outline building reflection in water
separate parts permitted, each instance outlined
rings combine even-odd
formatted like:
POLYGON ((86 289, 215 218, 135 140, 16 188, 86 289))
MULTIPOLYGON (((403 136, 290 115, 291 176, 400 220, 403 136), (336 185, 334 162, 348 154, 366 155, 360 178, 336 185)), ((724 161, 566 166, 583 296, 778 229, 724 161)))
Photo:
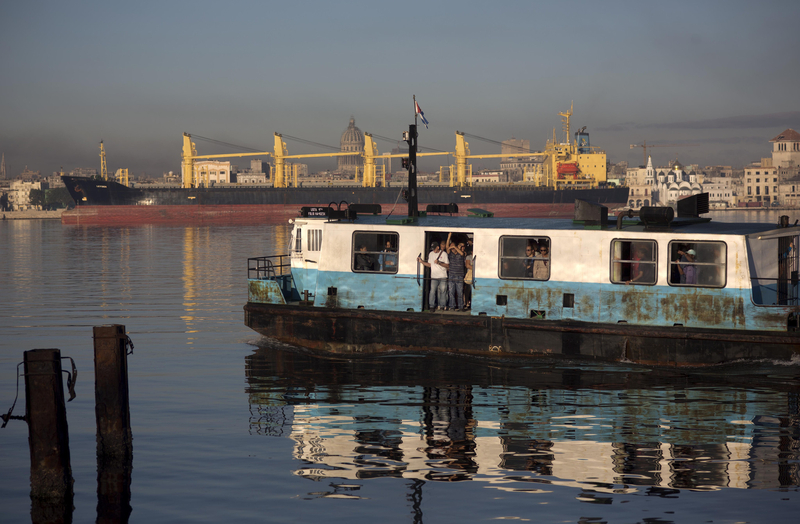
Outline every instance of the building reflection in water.
POLYGON ((295 473, 314 480, 398 477, 420 481, 482 481, 504 490, 548 490, 548 484, 582 489, 585 497, 594 498, 601 494, 643 492, 664 497, 684 488, 696 490, 776 488, 800 485, 798 393, 800 382, 793 378, 767 388, 752 383, 752 377, 726 374, 691 375, 670 371, 645 373, 636 368, 563 368, 539 364, 490 364, 485 361, 441 356, 401 356, 339 360, 276 347, 262 347, 245 360, 253 433, 291 438, 295 443, 294 456, 304 464, 295 473))

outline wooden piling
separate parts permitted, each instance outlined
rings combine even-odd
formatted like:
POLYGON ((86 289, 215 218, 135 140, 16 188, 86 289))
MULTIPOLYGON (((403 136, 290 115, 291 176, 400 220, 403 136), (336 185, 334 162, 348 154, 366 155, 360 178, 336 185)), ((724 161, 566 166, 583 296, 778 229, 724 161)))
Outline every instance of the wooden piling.
POLYGON ((73 480, 71 470, 68 431, 62 376, 60 349, 35 349, 24 352, 24 367, 26 402, 26 414, 29 430, 29 442, 31 461, 31 498, 35 500, 71 500, 73 493, 73 480))
POLYGON ((94 342, 96 418, 97 426, 97 448, 98 458, 129 457, 132 453, 132 439, 130 425, 128 380, 127 375, 127 336, 123 325, 93 327, 94 342))

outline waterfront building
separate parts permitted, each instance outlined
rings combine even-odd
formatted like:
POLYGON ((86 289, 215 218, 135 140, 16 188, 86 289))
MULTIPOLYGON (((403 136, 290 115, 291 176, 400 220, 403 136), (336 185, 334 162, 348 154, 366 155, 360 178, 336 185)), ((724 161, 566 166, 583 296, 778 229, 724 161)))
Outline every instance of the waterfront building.
POLYGON ((781 198, 778 203, 781 205, 791 207, 800 207, 800 176, 784 179, 779 183, 779 195, 781 198))
POLYGON ((71 176, 78 176, 89 177, 98 175, 97 169, 93 168, 75 168, 68 173, 71 176))
POLYGON ((530 154, 530 140, 512 138, 501 143, 501 154, 508 155, 501 158, 500 169, 509 181, 513 181, 526 180, 526 173, 532 173, 528 176, 533 178, 535 172, 542 169, 543 155, 530 154))
POLYGON ((61 178, 60 173, 53 173, 52 175, 43 178, 43 181, 47 183, 48 188, 53 189, 62 187, 66 187, 61 178))
POLYGON ((249 169, 245 169, 236 173, 235 177, 235 181, 240 184, 249 185, 254 185, 265 184, 269 181, 270 165, 267 163, 260 159, 251 159, 249 169))
POLYGON ((773 143, 772 154, 772 164, 777 168, 788 168, 800 166, 800 133, 790 128, 781 133, 777 136, 769 141, 773 143))
POLYGON ((733 178, 722 176, 706 176, 702 184, 703 192, 709 193, 709 206, 713 209, 721 209, 736 206, 737 196, 735 189, 735 182, 733 178))
POLYGON ((29 170, 26 165, 22 172, 17 178, 19 180, 31 182, 33 181, 37 181, 41 180, 41 172, 37 171, 29 170))
MULTIPOLYGON (((687 196, 695 195, 703 192, 703 187, 698 181, 696 171, 692 171, 686 172, 681 164, 676 161, 673 164, 671 169, 666 172, 662 171, 658 173, 654 191, 656 195, 656 204, 661 205, 670 205, 687 196)), ((652 168, 651 162, 649 162, 647 167, 652 168)))
POLYGON ((629 201, 628 206, 633 209, 638 209, 643 206, 669 206, 674 204, 682 198, 703 192, 703 186, 698 180, 698 174, 693 170, 687 173, 679 162, 673 160, 670 167, 654 168, 652 158, 648 157, 647 165, 643 168, 627 168, 626 183, 629 188, 629 201))
POLYGON ((473 183, 490 183, 497 184, 508 180, 503 171, 493 170, 482 170, 474 174, 472 179, 473 183))
POLYGON ((201 160, 194 162, 195 178, 198 182, 198 186, 210 185, 216 183, 230 183, 230 177, 231 165, 230 161, 201 160))
POLYGON ((36 206, 31 203, 30 194, 31 190, 43 190, 48 189, 48 183, 36 180, 25 180, 19 179, 11 182, 8 195, 9 203, 12 210, 17 211, 32 210, 41 209, 41 206, 36 206))
MULTIPOLYGON (((340 142, 340 152, 356 152, 363 153, 365 141, 363 132, 355 125, 355 121, 352 116, 348 126, 342 134, 340 142)), ((353 155, 338 157, 338 171, 349 176, 354 175, 363 169, 363 156, 359 155, 353 155)))
POLYGON ((771 157, 766 157, 745 167, 743 180, 744 190, 741 201, 748 202, 761 202, 764 206, 777 205, 783 205, 794 206, 799 204, 796 189, 797 183, 796 177, 800 176, 800 133, 790 128, 771 139, 772 145, 771 157))
POLYGON ((744 168, 744 186, 745 190, 744 201, 749 202, 763 202, 767 207, 773 202, 779 201, 779 186, 778 169, 774 166, 772 158, 767 157, 744 168))

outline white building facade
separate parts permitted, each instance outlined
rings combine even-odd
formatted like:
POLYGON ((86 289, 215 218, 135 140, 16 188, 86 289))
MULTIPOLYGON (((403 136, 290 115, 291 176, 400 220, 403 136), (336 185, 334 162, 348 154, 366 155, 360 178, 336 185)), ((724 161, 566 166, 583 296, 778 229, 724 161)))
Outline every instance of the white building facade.
POLYGON ((36 210, 40 210, 41 206, 33 206, 30 199, 30 194, 31 190, 45 190, 49 188, 46 182, 36 181, 14 180, 10 183, 8 195, 9 203, 13 211, 36 210))

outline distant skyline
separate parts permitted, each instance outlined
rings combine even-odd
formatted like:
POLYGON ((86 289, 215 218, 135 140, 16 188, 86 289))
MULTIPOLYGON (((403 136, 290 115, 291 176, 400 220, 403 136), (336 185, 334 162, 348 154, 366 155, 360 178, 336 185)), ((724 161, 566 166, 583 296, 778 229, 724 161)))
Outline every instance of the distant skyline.
MULTIPOLYGON (((593 145, 605 149, 611 162, 642 163, 642 149, 630 144, 698 144, 648 150, 657 166, 676 158, 685 164, 741 166, 771 154, 769 140, 787 128, 800 129, 799 83, 800 3, 787 1, 559 2, 500 1, 491 5, 470 0, 394 4, 354 1, 345 3, 313 2, 286 3, 186 1, 154 2, 148 0, 120 5, 94 1, 4 3, 0 8, 0 152, 5 154, 9 176, 16 176, 26 167, 49 174, 57 170, 99 166, 99 141, 104 140, 110 172, 120 168, 153 176, 180 169, 182 132, 271 152, 274 132, 336 147, 352 115, 361 131, 398 139, 413 119, 412 95, 416 95, 431 125, 420 130, 420 146, 452 152, 457 130, 499 142, 513 137, 529 140, 533 150, 541 150, 554 131, 563 138, 559 115, 573 104, 572 132, 586 125, 593 145)), ((297 141, 286 140, 290 154, 329 152, 297 141)), ((468 139, 473 153, 500 153, 499 145, 468 139)), ((335 169, 336 159, 308 162, 312 170, 335 169)), ((200 154, 232 152, 198 140, 200 154)), ((475 168, 498 166, 498 161, 474 160, 475 168)), ((379 152, 391 151, 394 144, 378 140, 379 152)), ((436 159, 421 164, 423 171, 439 168, 436 159)), ((248 159, 231 160, 245 167, 248 159)))

